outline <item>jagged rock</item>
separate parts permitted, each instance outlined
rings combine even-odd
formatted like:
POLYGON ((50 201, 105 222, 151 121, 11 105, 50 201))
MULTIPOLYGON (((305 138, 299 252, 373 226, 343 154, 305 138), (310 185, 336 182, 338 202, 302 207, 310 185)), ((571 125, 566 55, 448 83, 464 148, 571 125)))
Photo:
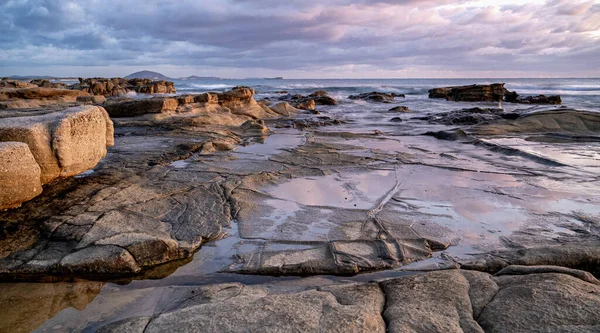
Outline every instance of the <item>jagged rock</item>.
POLYGON ((504 83, 496 83, 489 85, 479 85, 457 86, 440 88, 436 88, 429 90, 429 98, 444 98, 450 101, 458 101, 475 102, 479 101, 496 102, 501 101, 507 91, 504 87, 504 83))
POLYGON ((86 103, 98 104, 102 104, 106 102, 106 98, 104 96, 100 95, 91 95, 89 96, 78 96, 76 99, 77 102, 86 103))
POLYGON ((179 104, 178 100, 174 98, 168 98, 157 97, 153 98, 147 99, 130 100, 120 101, 109 103, 104 106, 106 110, 111 117, 133 117, 148 114, 153 114, 164 113, 168 114, 176 111, 179 104))
POLYGON ((302 102, 299 102, 295 103, 295 107, 299 109, 308 110, 315 110, 316 106, 316 104, 315 100, 311 99, 309 99, 302 102))
POLYGON ((315 104, 320 105, 337 105, 337 101, 331 97, 330 96, 329 97, 327 92, 322 90, 318 90, 318 91, 312 93, 305 99, 311 99, 315 101, 315 104))
POLYGON ((317 105, 337 105, 337 101, 333 98, 329 96, 327 92, 322 90, 317 91, 312 93, 308 96, 298 95, 300 94, 293 95, 289 94, 278 99, 289 102, 295 107, 299 109, 310 110, 314 110, 317 105))
POLYGON ((196 103, 200 103, 217 104, 218 102, 218 98, 217 94, 211 93, 202 93, 204 94, 194 95, 194 102, 196 103))
POLYGON ((72 176, 92 168, 106 155, 106 147, 113 145, 113 125, 105 111, 102 107, 92 106, 71 107, 63 111, 33 116, 0 119, 0 141, 16 141, 26 143, 31 151, 41 169, 41 183, 45 184, 57 178, 62 178, 72 176))
POLYGON ((27 144, 20 142, 0 142, 0 210, 17 207, 23 202, 30 200, 39 195, 42 191, 42 185, 40 179, 40 168, 33 156, 27 144))
POLYGON ((181 96, 177 96, 177 99, 180 106, 183 105, 190 104, 195 102, 195 96, 193 95, 183 95, 181 96))
POLYGON ((359 99, 374 102, 389 103, 393 102, 395 97, 400 97, 404 98, 406 96, 403 94, 388 93, 376 92, 370 92, 368 93, 363 93, 356 95, 351 95, 347 98, 355 100, 359 99))
POLYGON ((408 107, 404 106, 399 106, 392 108, 388 111, 393 112, 411 112, 411 111, 408 107))

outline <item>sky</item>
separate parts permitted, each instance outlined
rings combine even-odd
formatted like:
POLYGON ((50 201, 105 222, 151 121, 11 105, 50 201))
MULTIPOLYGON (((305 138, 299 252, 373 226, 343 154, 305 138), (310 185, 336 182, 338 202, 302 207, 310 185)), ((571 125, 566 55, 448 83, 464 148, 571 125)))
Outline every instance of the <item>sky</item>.
POLYGON ((125 76, 135 71, 149 69, 173 77, 193 75, 235 78, 282 76, 288 78, 431 78, 560 77, 600 77, 600 0, 536 0, 528 1, 506 0, 453 1, 445 0, 193 0, 0 0, 0 76, 22 75, 83 76, 125 76))

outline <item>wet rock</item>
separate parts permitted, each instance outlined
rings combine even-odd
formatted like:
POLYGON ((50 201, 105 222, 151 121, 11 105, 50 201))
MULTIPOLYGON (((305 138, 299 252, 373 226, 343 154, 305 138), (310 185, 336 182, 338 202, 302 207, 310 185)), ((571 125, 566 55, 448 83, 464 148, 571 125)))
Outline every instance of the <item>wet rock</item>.
POLYGON ((92 168, 106 155, 106 147, 113 144, 113 125, 105 111, 102 107, 90 106, 71 107, 63 111, 50 113, 43 115, 0 119, 0 141, 16 141, 26 143, 41 169, 41 183, 45 184, 57 178, 70 177, 92 168))
POLYGON ((30 200, 38 195, 42 192, 42 185, 40 179, 40 168, 26 143, 18 142, 0 142, 0 210, 17 207, 23 202, 30 200))
POLYGON ((140 268, 131 254, 126 250, 119 246, 92 246, 78 251, 68 255, 60 261, 59 268, 61 272, 81 275, 92 274, 119 274, 140 272, 140 268))
POLYGON ((393 102, 395 97, 400 97, 404 98, 406 96, 403 94, 388 93, 376 92, 371 92, 367 93, 363 93, 356 95, 351 95, 347 97, 350 99, 359 100, 364 100, 374 102, 389 103, 393 102))
POLYGON ((429 98, 443 98, 450 101, 455 101, 476 102, 480 101, 491 102, 497 102, 502 100, 507 90, 504 87, 504 83, 497 83, 489 85, 479 85, 457 86, 440 88, 436 88, 429 90, 429 98))
POLYGON ((270 131, 267 126, 266 127, 263 120, 249 120, 245 122, 239 127, 247 134, 256 135, 261 135, 261 136, 270 132, 270 131))
POLYGON ((299 109, 308 110, 315 110, 316 106, 316 104, 315 100, 311 99, 309 99, 304 101, 295 103, 295 107, 299 109))
POLYGON ((573 136, 597 136, 600 132, 600 114, 593 112, 589 112, 565 109, 564 110, 533 112, 535 113, 525 114, 515 119, 503 119, 492 122, 488 124, 482 124, 474 127, 469 130, 478 135, 524 134, 557 134, 573 136))
POLYGON ((464 109, 456 111, 441 113, 430 116, 426 118, 429 122, 450 125, 473 125, 494 120, 503 119, 503 109, 483 108, 471 108, 469 109, 464 109))
POLYGON ((149 114, 155 114, 164 113, 168 114, 176 111, 179 104, 178 100, 174 98, 162 98, 158 98, 118 101, 109 103, 104 106, 106 110, 111 117, 134 117, 149 114))
POLYGON ((403 120, 402 118, 398 117, 393 117, 395 118, 391 118, 390 121, 393 122, 402 122, 403 120))
POLYGON ((462 130, 454 130, 452 131, 442 131, 428 132, 424 133, 424 135, 431 136, 441 140, 445 140, 454 141, 463 139, 468 137, 468 135, 462 130))
POLYGON ((539 95, 537 96, 533 96, 521 97, 517 98, 515 102, 517 103, 524 104, 533 104, 554 105, 558 105, 562 104, 561 96, 557 95, 547 96, 543 95, 539 95))
POLYGON ((411 112, 411 111, 408 107, 404 106, 399 106, 392 108, 388 111, 393 112, 411 112))
POLYGON ((311 93, 308 97, 308 99, 312 99, 318 105, 337 105, 337 101, 331 97, 329 96, 327 92, 322 90, 318 90, 318 91, 311 93))
POLYGON ((280 100, 289 102, 295 107, 299 109, 310 110, 314 110, 317 105, 337 105, 337 101, 333 98, 329 96, 327 92, 322 90, 317 91, 312 93, 308 96, 298 95, 300 94, 293 95, 289 94, 285 96, 279 97, 280 100))

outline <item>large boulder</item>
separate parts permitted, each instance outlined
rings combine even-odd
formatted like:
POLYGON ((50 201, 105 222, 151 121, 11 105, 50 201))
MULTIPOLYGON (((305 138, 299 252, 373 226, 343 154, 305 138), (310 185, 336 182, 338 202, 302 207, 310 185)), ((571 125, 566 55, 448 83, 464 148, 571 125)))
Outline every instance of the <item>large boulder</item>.
POLYGON ((281 102, 274 105, 269 106, 270 109, 280 115, 285 116, 291 116, 296 114, 299 113, 299 110, 288 103, 286 102, 281 102))
POLYGON ((370 92, 368 93, 363 93, 356 95, 352 95, 348 96, 349 99, 358 100, 364 100, 372 102, 390 103, 393 102, 395 97, 405 97, 405 95, 401 94, 390 93, 374 92, 370 92))
POLYGON ((17 207, 23 202, 27 201, 39 195, 42 191, 42 185, 40 181, 41 170, 30 150, 26 143, 19 142, 0 142, 0 210, 17 207))
POLYGON ((504 87, 504 83, 496 83, 488 85, 476 85, 458 86, 429 89, 429 98, 443 98, 450 101, 456 101, 475 102, 479 101, 492 102, 497 102, 502 100, 507 91, 504 87))
POLYGON ((0 142, 13 141, 26 143, 41 169, 41 181, 43 185, 56 179, 75 175, 92 168, 106 155, 106 147, 114 144, 112 122, 103 108, 95 106, 80 106, 67 109, 63 111, 33 116, 0 119, 0 142))

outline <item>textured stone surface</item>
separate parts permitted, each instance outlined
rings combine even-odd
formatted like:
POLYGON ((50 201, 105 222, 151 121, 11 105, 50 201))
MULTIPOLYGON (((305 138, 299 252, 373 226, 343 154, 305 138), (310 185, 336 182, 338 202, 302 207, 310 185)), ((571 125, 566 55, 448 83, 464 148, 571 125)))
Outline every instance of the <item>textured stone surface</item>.
POLYGON ((0 210, 17 207, 23 202, 27 201, 39 195, 42 191, 42 185, 40 179, 41 171, 39 166, 35 160, 27 144, 20 142, 0 142, 0 210))

